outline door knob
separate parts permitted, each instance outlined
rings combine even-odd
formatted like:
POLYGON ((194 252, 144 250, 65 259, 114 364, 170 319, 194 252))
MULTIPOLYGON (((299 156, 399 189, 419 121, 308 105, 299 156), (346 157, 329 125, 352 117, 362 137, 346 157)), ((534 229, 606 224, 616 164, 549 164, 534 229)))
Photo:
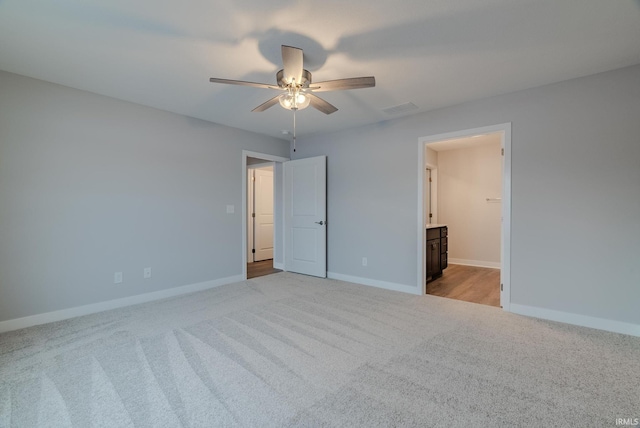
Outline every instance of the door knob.
POLYGON ((321 225, 326 224, 322 221, 318 221, 320 222, 314 222, 317 224, 321 225))

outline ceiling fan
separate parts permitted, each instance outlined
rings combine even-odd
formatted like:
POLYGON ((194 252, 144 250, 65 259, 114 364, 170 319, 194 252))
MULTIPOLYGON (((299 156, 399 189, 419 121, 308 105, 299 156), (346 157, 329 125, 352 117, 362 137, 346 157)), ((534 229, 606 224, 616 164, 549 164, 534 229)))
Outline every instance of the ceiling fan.
POLYGON ((375 80, 373 76, 340 79, 313 83, 311 73, 303 68, 303 50, 299 48, 283 45, 281 47, 283 64, 283 68, 276 73, 277 85, 216 78, 210 78, 210 82, 280 90, 282 93, 270 99, 252 110, 254 112, 262 112, 279 103, 282 107, 294 111, 308 107, 309 105, 326 114, 331 114, 339 109, 313 93, 318 92, 323 92, 375 87, 375 80))

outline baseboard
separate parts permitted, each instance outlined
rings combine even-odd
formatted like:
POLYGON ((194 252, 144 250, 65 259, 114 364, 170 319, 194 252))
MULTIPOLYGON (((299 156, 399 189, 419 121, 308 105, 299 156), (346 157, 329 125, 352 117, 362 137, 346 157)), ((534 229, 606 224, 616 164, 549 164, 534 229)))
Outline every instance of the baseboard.
POLYGON ((0 333, 68 319, 100 312, 153 301, 204 290, 236 282, 244 281, 242 275, 237 275, 229 277, 162 290, 118 299, 54 311, 0 322, 0 333))
POLYGON ((380 288, 412 294, 421 294, 421 290, 419 290, 415 287, 411 286, 366 278, 352 276, 331 272, 327 272, 327 278, 333 279, 365 285, 380 288))
POLYGON ((500 269, 501 267, 500 262, 481 261, 477 260, 458 259, 449 257, 448 259, 448 263, 453 264, 478 267, 493 268, 500 269))
POLYGON ((273 267, 276 269, 284 270, 284 265, 283 263, 275 262, 274 260, 273 265, 273 267))
POLYGON ((640 325, 618 321, 576 314, 553 310, 511 303, 509 308, 510 312, 522 315, 586 327, 617 333, 625 334, 640 337, 640 325))

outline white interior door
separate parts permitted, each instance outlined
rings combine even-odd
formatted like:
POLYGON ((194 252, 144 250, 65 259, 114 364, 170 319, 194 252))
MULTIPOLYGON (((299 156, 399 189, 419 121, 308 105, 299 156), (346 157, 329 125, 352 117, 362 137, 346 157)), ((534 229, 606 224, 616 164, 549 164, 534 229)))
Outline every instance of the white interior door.
POLYGON ((273 169, 255 169, 254 194, 255 194, 254 207, 255 216, 254 221, 254 240, 255 250, 254 261, 273 259, 274 225, 274 207, 273 169))
POLYGON ((285 207, 284 222, 284 236, 285 270, 320 277, 326 277, 326 156, 316 157, 284 162, 284 203, 285 207))
POLYGON ((254 169, 247 169, 247 196, 246 200, 247 224, 247 263, 251 263, 254 262, 254 169))

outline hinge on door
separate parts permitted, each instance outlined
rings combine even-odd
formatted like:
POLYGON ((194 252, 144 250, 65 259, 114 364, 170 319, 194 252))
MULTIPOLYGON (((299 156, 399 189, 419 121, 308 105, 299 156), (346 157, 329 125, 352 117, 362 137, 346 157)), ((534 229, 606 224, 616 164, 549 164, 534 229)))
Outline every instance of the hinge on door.
POLYGON ((430 176, 429 178, 429 182, 432 182, 432 178, 430 176))
POLYGON ((501 155, 504 156, 504 148, 501 148, 501 155))
POLYGON ((255 213, 252 213, 251 216, 253 218, 255 218, 255 213))
POLYGON ((433 216, 433 214, 431 213, 429 213, 429 218, 432 218, 433 216))
POLYGON ((500 290, 503 291, 503 285, 501 282, 500 286, 500 290))
POLYGON ((252 249, 252 253, 255 254, 255 249, 252 249))

